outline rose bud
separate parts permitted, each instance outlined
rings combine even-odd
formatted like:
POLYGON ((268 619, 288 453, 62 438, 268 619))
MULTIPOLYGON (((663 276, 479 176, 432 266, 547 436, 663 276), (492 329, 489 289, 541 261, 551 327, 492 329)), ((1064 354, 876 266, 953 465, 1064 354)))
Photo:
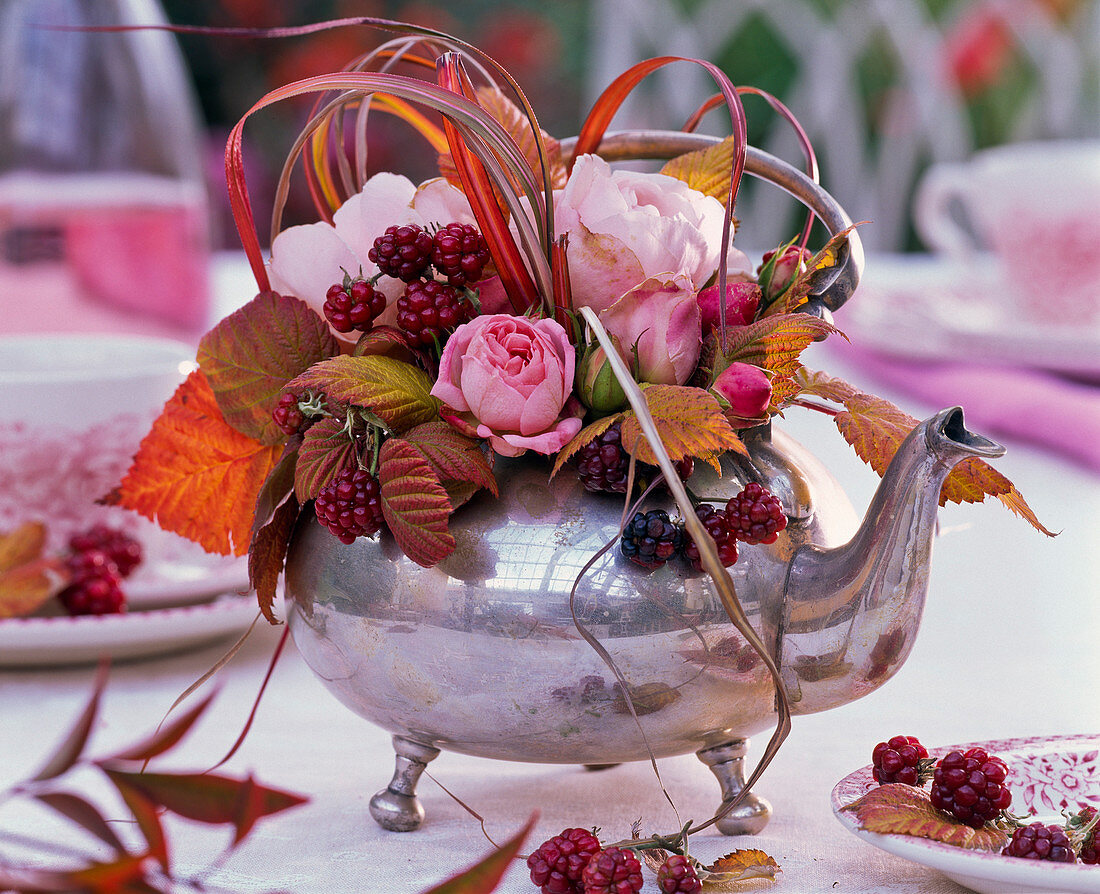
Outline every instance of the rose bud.
POLYGON ((769 263, 775 255, 775 250, 764 253, 758 272, 765 299, 770 301, 787 289, 796 275, 806 271, 805 262, 812 257, 811 252, 790 244, 781 254, 768 275, 769 263))
POLYGON ((577 369, 577 393, 581 401, 590 409, 601 415, 613 413, 627 405, 627 398, 613 371, 603 348, 598 345, 591 345, 579 361, 577 369))
POLYGON ((766 372, 757 366, 741 362, 733 362, 720 374, 710 388, 727 404, 727 414, 735 417, 754 420, 764 418, 772 397, 772 388, 770 380, 766 372))
MULTIPOLYGON (((742 326, 753 322, 762 297, 761 287, 755 282, 741 281, 726 283, 725 324, 729 326, 742 326)), ((702 331, 706 333, 719 326, 719 286, 713 285, 701 290, 696 296, 702 316, 702 331)))

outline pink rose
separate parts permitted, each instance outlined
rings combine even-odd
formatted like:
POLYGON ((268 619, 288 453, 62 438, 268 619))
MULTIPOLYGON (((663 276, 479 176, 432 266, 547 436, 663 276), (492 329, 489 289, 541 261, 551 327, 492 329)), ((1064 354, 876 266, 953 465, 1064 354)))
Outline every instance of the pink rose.
POLYGON ((734 362, 721 372, 711 387, 728 405, 727 413, 732 416, 748 420, 758 420, 764 417, 771 400, 772 388, 769 377, 764 370, 756 366, 741 362, 734 362))
MULTIPOLYGON (((745 281, 727 282, 725 308, 725 322, 727 326, 743 326, 753 322, 762 297, 761 289, 757 283, 745 281)), ((719 312, 719 286, 713 285, 700 291, 696 297, 701 311, 702 330, 707 332, 718 327, 720 319, 719 312)))
POLYGON ((640 382, 683 385, 691 376, 699 360, 701 345, 700 309, 690 279, 683 274, 674 277, 649 279, 627 293, 598 316, 608 332, 617 338, 627 358, 637 357, 635 373, 640 382))
POLYGON ((480 316, 456 329, 448 340, 441 355, 439 376, 430 393, 459 414, 451 420, 479 437, 488 438, 493 449, 503 456, 517 456, 530 449, 543 454, 555 453, 581 429, 582 406, 571 395, 575 366, 575 352, 562 326, 552 320, 496 314, 480 316))
MULTIPOLYGON (((686 275, 698 291, 715 273, 719 263, 724 214, 723 203, 696 190, 680 180, 663 174, 614 170, 599 156, 583 155, 577 159, 565 187, 554 195, 555 224, 558 235, 567 235, 570 284, 574 307, 590 306, 600 314, 625 293, 652 276, 686 275)), ((731 246, 726 264, 731 274, 751 273, 751 263, 743 253, 731 246)))

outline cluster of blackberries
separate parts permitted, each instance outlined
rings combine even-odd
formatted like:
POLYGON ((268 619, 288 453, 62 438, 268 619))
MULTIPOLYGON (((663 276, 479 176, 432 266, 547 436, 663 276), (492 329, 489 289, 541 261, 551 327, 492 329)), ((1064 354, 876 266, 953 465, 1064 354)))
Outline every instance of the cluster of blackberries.
MULTIPOLYGON (((526 859, 531 879, 543 894, 636 894, 644 885, 640 861, 632 849, 613 846, 603 848, 595 835, 590 830, 571 828, 547 840, 526 859)), ((672 855, 666 859, 657 872, 658 889, 665 894, 700 894, 702 886, 692 862, 682 855, 672 855)))
MULTIPOLYGON (((756 483, 750 483, 720 511, 707 503, 696 506, 696 515, 714 540, 723 565, 729 567, 738 560, 737 541, 753 544, 773 543, 788 523, 778 498, 756 483)), ((696 572, 703 568, 698 546, 682 524, 673 522, 663 509, 636 513, 626 526, 620 540, 620 553, 632 562, 650 570, 660 567, 675 555, 682 553, 696 572)))
MULTIPOLYGON (((576 452, 578 477, 587 492, 625 493, 629 474, 630 455, 623 447, 621 441, 621 422, 615 422, 601 434, 584 445, 576 452)), ((694 469, 694 461, 689 457, 675 463, 677 473, 681 480, 688 480, 694 469)), ((657 471, 652 467, 640 464, 637 468, 638 476, 647 478, 657 471)))
POLYGON ((126 609, 126 599, 120 583, 142 562, 142 549, 140 543, 122 531, 102 524, 97 524, 86 531, 73 535, 68 544, 71 551, 64 561, 70 576, 69 584, 58 594, 59 601, 70 615, 99 615, 123 613, 126 609))

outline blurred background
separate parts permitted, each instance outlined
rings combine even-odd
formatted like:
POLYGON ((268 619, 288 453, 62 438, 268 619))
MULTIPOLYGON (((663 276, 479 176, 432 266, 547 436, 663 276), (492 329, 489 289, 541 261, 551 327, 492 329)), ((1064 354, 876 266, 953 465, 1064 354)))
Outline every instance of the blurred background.
MULTIPOLYGON (((576 133, 585 110, 613 77, 635 61, 664 53, 714 60, 738 83, 764 88, 786 102, 808 131, 822 163, 822 180, 855 219, 871 220, 862 237, 871 249, 910 251, 923 249, 909 213, 914 187, 930 163, 967 157, 973 150, 1020 140, 1100 136, 1100 9, 1097 0, 570 0, 533 0, 445 2, 364 0, 165 0, 165 10, 173 23, 224 26, 284 26, 355 15, 372 15, 429 25, 476 43, 511 71, 529 95, 547 130, 559 137, 576 133)), ((179 37, 200 101, 208 135, 211 178, 218 196, 222 138, 255 98, 282 83, 335 69, 382 37, 371 29, 349 28, 284 40, 247 40, 183 35, 179 37)), ((700 68, 670 65, 646 81, 625 106, 614 126, 678 128, 714 89, 700 68)), ((300 129, 303 107, 287 105, 256 117, 250 146, 253 177, 276 177, 287 146, 300 129)), ((753 221, 759 246, 775 245, 790 233, 789 204, 773 190, 753 190, 751 183, 740 201, 741 215, 753 221)), ((801 157, 793 135, 760 100, 746 99, 751 141, 797 164, 801 157)), ((407 161, 410 141, 395 126, 390 141, 380 137, 372 150, 372 166, 399 171, 407 161)), ((703 132, 728 133, 728 120, 716 111, 703 122, 703 132)), ((222 223, 219 240, 232 245, 232 228, 222 223)), ((292 207, 291 214, 309 218, 309 207, 292 207)), ((263 195, 263 182, 257 178, 254 195, 263 195)))

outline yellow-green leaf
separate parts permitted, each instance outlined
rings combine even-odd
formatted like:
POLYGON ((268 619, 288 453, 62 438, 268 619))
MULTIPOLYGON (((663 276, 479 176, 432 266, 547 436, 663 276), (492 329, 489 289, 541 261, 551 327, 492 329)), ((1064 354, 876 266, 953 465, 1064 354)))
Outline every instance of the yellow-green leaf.
POLYGON ((805 347, 832 334, 844 335, 828 322, 804 313, 771 315, 744 326, 727 328, 727 345, 724 357, 719 357, 712 372, 712 380, 727 366, 734 362, 748 363, 781 375, 790 376, 800 367, 799 358, 805 347))
MULTIPOLYGON (((686 457, 697 457, 714 464, 714 457, 730 450, 746 454, 746 448, 725 416, 716 398, 707 392, 692 387, 669 385, 649 385, 643 387, 643 393, 662 442, 671 459, 677 461, 686 457)), ((656 456, 644 436, 634 413, 630 411, 622 415, 621 440, 624 448, 641 462, 657 465, 656 456)))
POLYGON ((290 383, 289 389, 300 391, 310 388, 324 392, 328 402, 362 407, 380 418, 393 431, 399 433, 437 417, 440 402, 429 393, 434 382, 426 372, 410 364, 383 355, 361 356, 342 355, 315 364, 290 383))
POLYGON ((698 191, 723 201, 728 197, 736 145, 735 138, 731 136, 712 146, 683 154, 667 162, 661 169, 662 173, 680 180, 698 191))

